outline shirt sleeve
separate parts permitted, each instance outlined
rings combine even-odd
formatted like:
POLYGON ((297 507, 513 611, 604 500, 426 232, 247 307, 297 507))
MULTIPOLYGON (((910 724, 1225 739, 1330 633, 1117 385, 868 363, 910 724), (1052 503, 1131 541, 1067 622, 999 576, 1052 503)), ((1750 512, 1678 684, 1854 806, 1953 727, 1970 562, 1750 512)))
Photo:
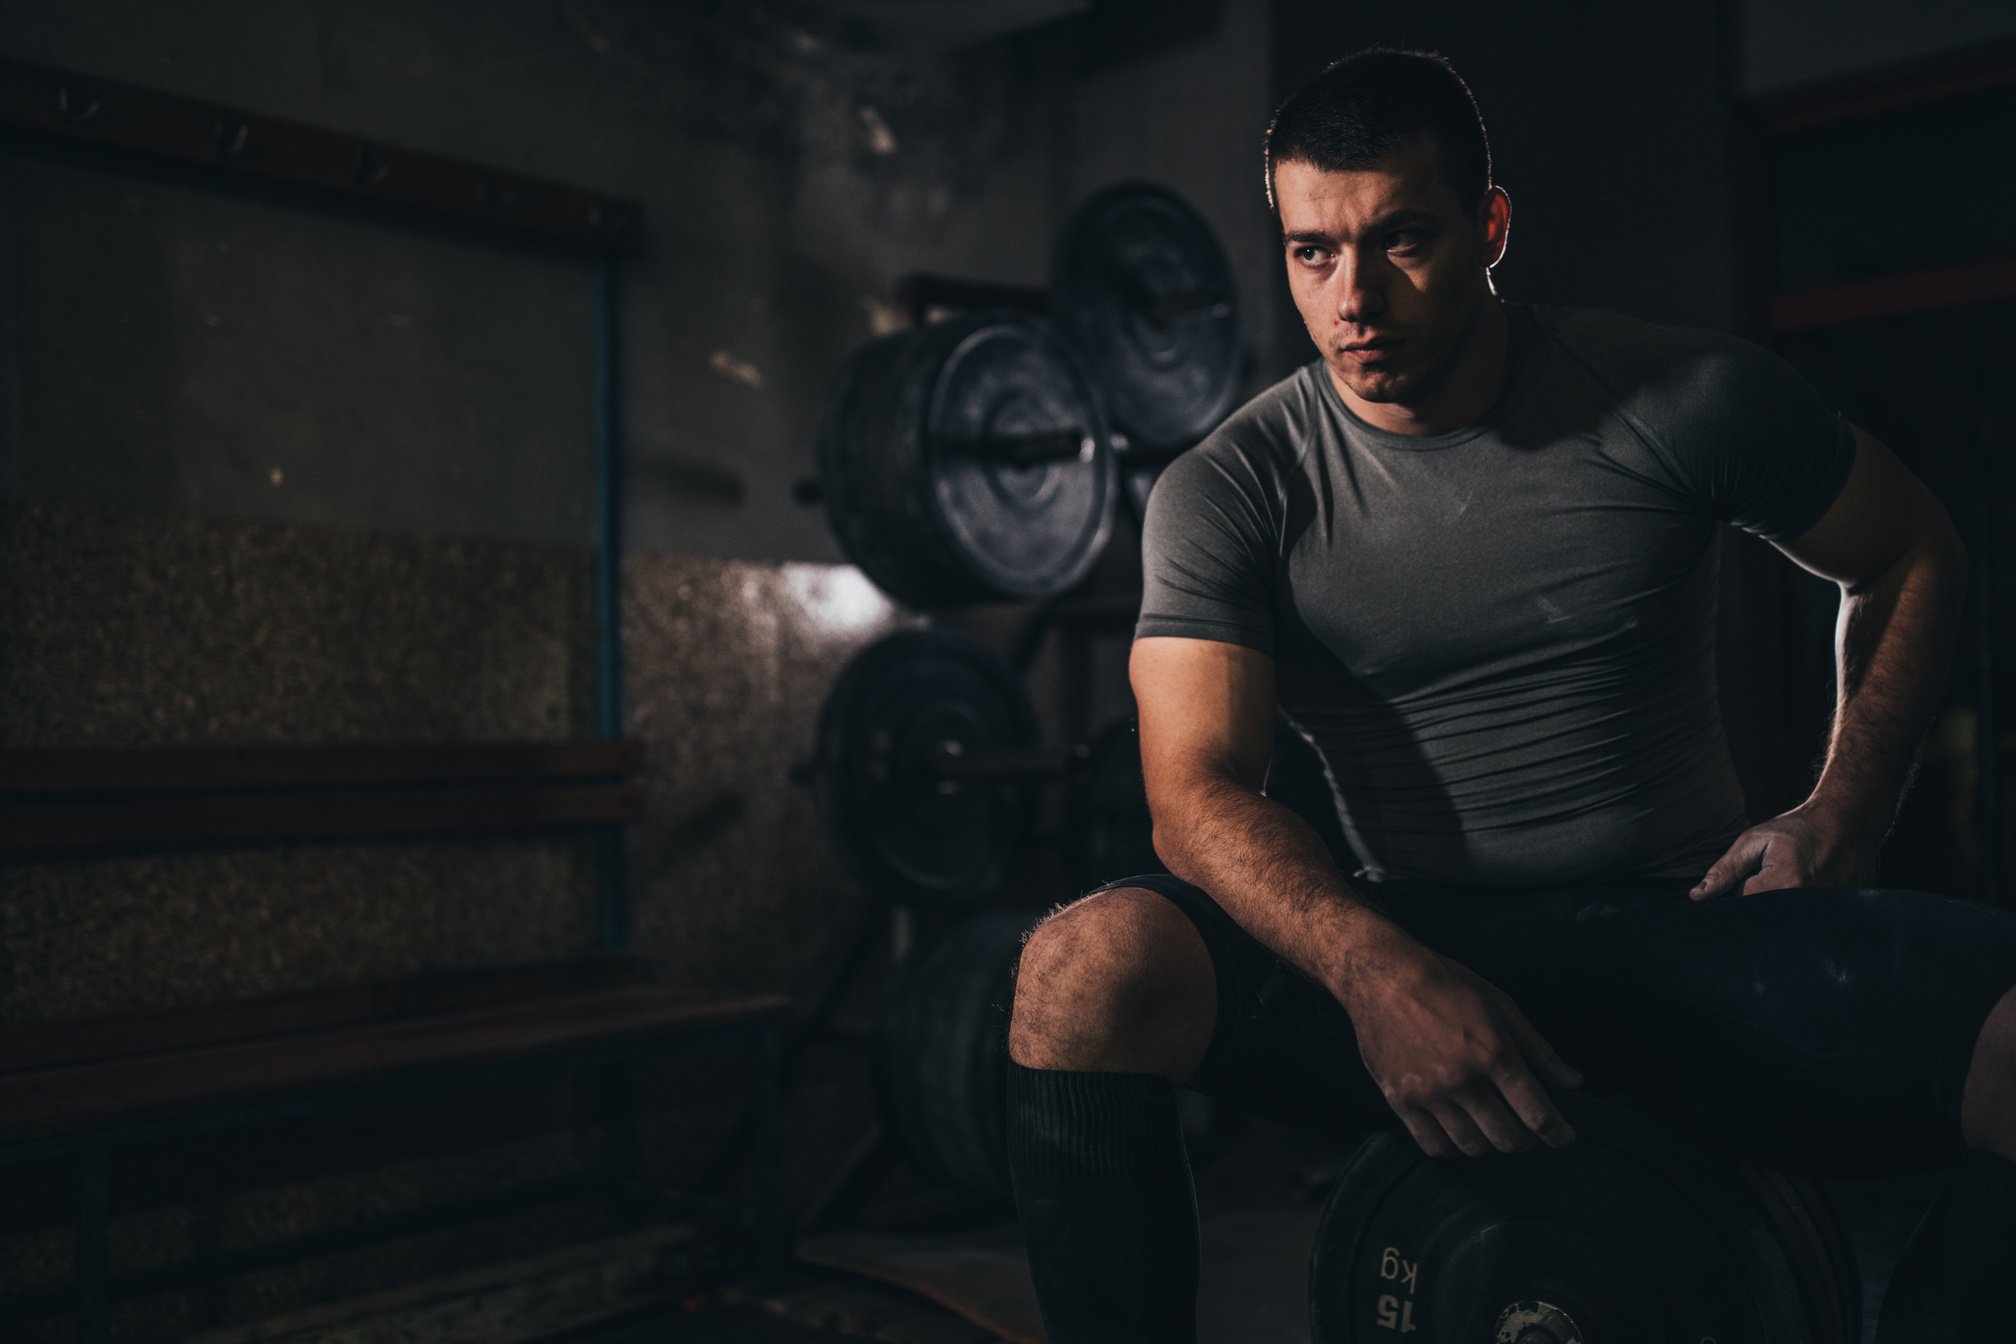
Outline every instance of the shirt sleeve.
POLYGON ((1837 497, 1853 466, 1855 444, 1852 427, 1828 407, 1808 381, 1781 357, 1749 341, 1731 337, 1691 363, 1681 385, 1681 409, 1663 438, 1682 492, 1724 522, 1773 540, 1795 537, 1815 524, 1837 497))
POLYGON ((1142 543, 1144 592, 1134 637, 1173 636, 1240 644, 1272 655, 1274 641, 1273 598, 1280 515, 1277 496, 1251 456, 1221 435, 1179 456, 1158 479, 1145 510, 1142 543))

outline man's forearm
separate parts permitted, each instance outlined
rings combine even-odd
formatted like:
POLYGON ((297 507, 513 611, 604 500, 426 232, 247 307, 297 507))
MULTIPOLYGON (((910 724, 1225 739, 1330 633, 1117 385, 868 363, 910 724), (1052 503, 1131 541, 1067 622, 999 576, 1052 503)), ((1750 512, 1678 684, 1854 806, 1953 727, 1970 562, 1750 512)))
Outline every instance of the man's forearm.
POLYGON ((1156 849, 1173 874, 1211 893, 1220 906, 1258 940, 1348 1004, 1352 991, 1367 984, 1369 971, 1388 952, 1413 940, 1345 880, 1328 850, 1309 825, 1288 808, 1231 781, 1209 781, 1185 789, 1177 802, 1165 803, 1156 823, 1156 849))
POLYGON ((1949 531, 1900 558, 1877 580, 1859 591, 1844 591, 1836 637, 1837 703, 1825 761, 1810 802, 1878 829, 1877 839, 1888 830, 1909 778, 1918 746, 1930 724, 1946 682, 1964 597, 1966 554, 1949 531))

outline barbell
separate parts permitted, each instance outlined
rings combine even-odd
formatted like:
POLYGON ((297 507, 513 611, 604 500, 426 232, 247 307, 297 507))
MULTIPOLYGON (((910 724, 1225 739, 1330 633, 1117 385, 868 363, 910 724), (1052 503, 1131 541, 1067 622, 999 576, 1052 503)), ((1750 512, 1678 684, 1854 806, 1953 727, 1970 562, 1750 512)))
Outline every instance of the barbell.
POLYGON ((1049 284, 1050 310, 1057 323, 1086 358, 1104 394, 1111 417, 1137 446, 1163 449, 1187 446, 1212 431, 1232 408, 1239 385, 1239 327, 1234 277, 1224 250, 1202 215, 1174 192, 1150 182, 1128 182, 1099 191, 1074 210, 1060 234, 1049 284))
POLYGON ((1383 1132, 1364 1141, 1330 1194, 1319 1227, 1309 1269, 1313 1344, 1394 1344, 1408 1336, 1428 1344, 1856 1344, 1862 1331, 1860 1281, 1850 1241, 1821 1189, 1810 1180, 1733 1161, 1710 1148, 1677 1121, 1636 1100, 1593 1089, 1554 1096, 1578 1136, 1570 1147, 1468 1158, 1428 1158, 1405 1133, 1383 1132))
MULTIPOLYGON (((999 895, 1021 851, 1032 842, 1038 790, 1059 783, 1067 788, 1061 832, 1069 878, 1078 891, 1139 873, 1159 872, 1133 720, 1112 723, 1087 742, 1052 748, 1039 742, 1036 713, 1010 664, 978 641, 954 630, 897 631, 865 647, 841 672, 820 711, 811 758, 794 773, 814 790, 829 841, 853 880, 900 903, 941 908, 976 908, 999 895)), ((1285 721, 1276 735, 1265 791, 1304 816, 1340 857, 1347 852, 1322 762, 1308 742, 1285 721)))
MULTIPOLYGON (((886 988, 875 1035, 873 1079, 879 1114, 897 1146, 918 1169, 955 1189, 1003 1205, 1013 1200, 1005 1139, 1007 1040, 1016 964, 1027 933, 1041 917, 1036 911, 1003 909, 980 912, 962 920, 932 944, 899 963, 886 988)), ((1223 1151, 1245 1121, 1242 1112, 1195 1093, 1179 1092, 1179 1112, 1187 1147, 1194 1160, 1205 1161, 1223 1151)))
POLYGON ((831 395, 818 446, 820 490, 829 523, 847 556, 884 590, 912 606, 1051 596, 1082 580, 1101 554, 1111 532, 1119 485, 1103 412, 1083 363, 1049 323, 1032 315, 1004 311, 975 314, 886 336, 859 349, 842 369, 831 395))
POLYGON ((1103 190, 1074 211, 1060 238, 1045 313, 985 308, 881 337, 854 351, 832 383, 818 438, 816 478, 793 485, 800 503, 823 503, 832 532, 846 555, 886 591, 913 607, 1055 597, 1085 578, 1109 541, 1120 484, 1119 449, 1145 460, 1166 456, 1206 435, 1229 410, 1239 382, 1238 317, 1229 263, 1205 221, 1181 199, 1161 187, 1137 183, 1103 190))

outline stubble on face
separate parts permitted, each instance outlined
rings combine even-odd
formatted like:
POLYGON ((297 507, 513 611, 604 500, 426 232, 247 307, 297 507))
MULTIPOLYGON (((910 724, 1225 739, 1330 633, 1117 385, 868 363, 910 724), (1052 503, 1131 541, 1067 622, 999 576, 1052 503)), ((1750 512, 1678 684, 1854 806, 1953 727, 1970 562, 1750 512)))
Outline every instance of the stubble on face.
POLYGON ((1292 159, 1276 167, 1276 189, 1291 289, 1305 325, 1341 395, 1371 405, 1432 408, 1438 396, 1447 394, 1491 295, 1477 258, 1477 223, 1465 216, 1443 175, 1434 142, 1425 135, 1369 170, 1332 172, 1292 159), (1397 342, 1389 355, 1367 360, 1346 353, 1349 346, 1389 338, 1397 342))

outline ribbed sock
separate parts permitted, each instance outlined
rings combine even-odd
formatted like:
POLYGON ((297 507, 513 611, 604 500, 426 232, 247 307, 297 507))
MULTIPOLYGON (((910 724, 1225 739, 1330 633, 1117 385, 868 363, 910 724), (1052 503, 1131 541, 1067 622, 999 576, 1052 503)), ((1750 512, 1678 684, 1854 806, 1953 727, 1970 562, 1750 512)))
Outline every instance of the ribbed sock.
POLYGON ((1931 1204, 1899 1258, 1880 1310, 1875 1344, 1980 1344, 1984 1341, 2010 1338, 2016 1303, 2011 1274, 2016 1274, 2016 1163, 1991 1152, 1973 1151, 1931 1204))
POLYGON ((1007 1092, 1009 1164, 1045 1329, 1051 1344, 1194 1344, 1199 1250, 1195 1195, 1172 1083, 1158 1075, 1029 1069, 1010 1060, 1007 1092))

